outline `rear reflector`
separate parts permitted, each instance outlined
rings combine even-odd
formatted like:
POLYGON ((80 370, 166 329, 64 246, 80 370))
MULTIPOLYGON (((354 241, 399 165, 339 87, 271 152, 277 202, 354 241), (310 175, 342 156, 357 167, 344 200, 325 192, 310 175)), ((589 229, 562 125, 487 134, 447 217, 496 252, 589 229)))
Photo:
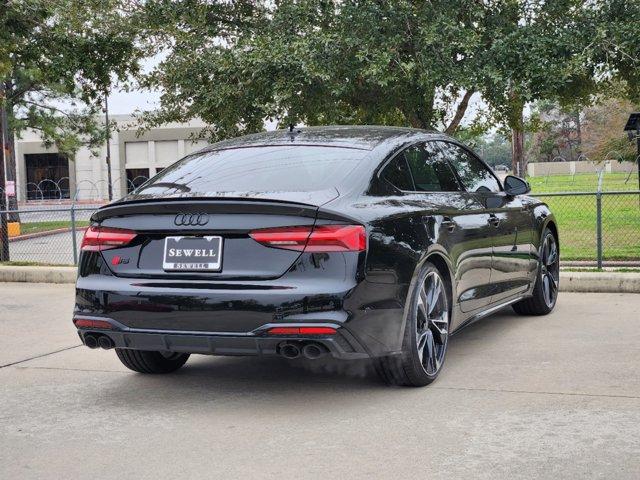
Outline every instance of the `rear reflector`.
POLYGON ((113 327, 110 323, 106 321, 85 319, 74 319, 73 322, 76 328, 85 328, 108 329, 112 329, 113 327))
POLYGON ((130 243, 136 237, 136 233, 130 230, 114 228, 91 226, 85 232, 81 246, 81 250, 86 251, 100 251, 124 246, 130 243))
POLYGON ((270 335, 332 335, 336 334, 336 329, 329 327, 275 327, 268 330, 267 333, 270 335))
POLYGON ((266 246, 276 248, 310 252, 357 252, 366 250, 366 236, 365 227, 358 225, 321 225, 313 227, 309 226, 271 228, 252 231, 249 235, 256 241, 266 246))

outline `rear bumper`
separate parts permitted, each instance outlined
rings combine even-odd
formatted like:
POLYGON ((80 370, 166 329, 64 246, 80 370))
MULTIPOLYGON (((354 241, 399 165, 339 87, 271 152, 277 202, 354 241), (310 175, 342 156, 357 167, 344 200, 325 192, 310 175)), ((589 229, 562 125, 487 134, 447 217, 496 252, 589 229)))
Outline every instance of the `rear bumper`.
POLYGON ((363 358, 394 354, 402 349, 403 315, 407 285, 371 283, 354 275, 344 275, 345 265, 343 261, 341 278, 336 279, 324 270, 306 265, 277 279, 252 282, 246 281, 226 281, 129 279, 106 275, 80 275, 77 282, 74 316, 78 318, 92 318, 110 321, 116 327, 104 333, 112 337, 118 348, 178 351, 222 355, 266 355, 274 353, 278 344, 283 341, 313 340, 323 344, 335 358, 363 358), (282 326, 308 325, 313 326, 327 325, 336 328, 340 334, 326 337, 308 336, 303 339, 265 336, 261 330, 275 325, 282 326))
MULTIPOLYGON (((324 346, 331 356, 338 359, 348 360, 369 358, 368 353, 347 330, 336 325, 325 324, 337 329, 336 334, 316 336, 267 336, 265 332, 269 328, 280 325, 272 324, 253 332, 242 335, 217 332, 188 332, 141 330, 128 328, 113 320, 102 317, 93 317, 97 320, 107 321, 113 325, 113 329, 102 329, 82 328, 78 329, 79 336, 84 345, 87 334, 96 337, 107 336, 115 348, 155 351, 162 351, 192 353, 210 355, 237 356, 271 356, 278 355, 280 345, 284 343, 297 345, 301 347, 308 342, 318 343, 324 346)), ((82 315, 83 319, 91 318, 82 315)))

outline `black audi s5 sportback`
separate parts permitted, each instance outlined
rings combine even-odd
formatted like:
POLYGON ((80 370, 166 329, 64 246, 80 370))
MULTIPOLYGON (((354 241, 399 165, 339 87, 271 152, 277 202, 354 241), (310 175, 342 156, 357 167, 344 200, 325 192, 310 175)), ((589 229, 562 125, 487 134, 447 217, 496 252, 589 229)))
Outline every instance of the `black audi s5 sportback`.
POLYGON ((528 195, 528 183, 509 175, 502 184, 489 167, 464 145, 442 134, 413 129, 363 126, 305 128, 252 135, 221 142, 181 159, 120 200, 103 207, 94 214, 82 242, 73 322, 86 347, 113 348, 124 366, 141 373, 169 373, 183 366, 190 354, 263 356, 316 359, 328 355, 341 360, 372 359, 381 377, 391 384, 422 386, 435 380, 442 368, 450 335, 464 326, 509 305, 519 314, 542 315, 551 312, 557 300, 559 275, 559 243, 557 225, 547 205, 528 195))

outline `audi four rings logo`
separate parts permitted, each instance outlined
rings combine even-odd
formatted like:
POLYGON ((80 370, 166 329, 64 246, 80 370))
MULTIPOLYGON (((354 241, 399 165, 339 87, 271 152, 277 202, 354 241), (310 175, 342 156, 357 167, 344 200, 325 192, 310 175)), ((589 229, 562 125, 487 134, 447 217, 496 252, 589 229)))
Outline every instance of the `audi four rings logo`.
POLYGON ((207 224, 209 220, 208 214, 179 214, 175 216, 174 223, 177 226, 203 226, 207 224))

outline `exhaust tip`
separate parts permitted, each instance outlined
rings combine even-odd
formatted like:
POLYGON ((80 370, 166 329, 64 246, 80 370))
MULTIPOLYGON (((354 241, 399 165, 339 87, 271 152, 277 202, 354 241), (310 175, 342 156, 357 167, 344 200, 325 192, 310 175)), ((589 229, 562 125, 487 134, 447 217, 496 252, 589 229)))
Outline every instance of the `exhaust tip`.
POLYGON ((114 343, 113 342, 108 336, 104 335, 103 335, 98 338, 98 344, 101 348, 106 350, 110 349, 114 347, 114 343))
POLYGON ((288 343, 280 345, 279 350, 280 355, 288 359, 294 359, 300 356, 300 349, 296 345, 288 343))
POLYGON ((92 349, 94 349, 98 348, 98 340, 94 335, 88 334, 84 336, 84 344, 88 347, 92 349))
POLYGON ((313 360, 320 358, 326 354, 326 348, 320 344, 314 343, 308 343, 303 347, 302 352, 304 356, 308 359, 313 360))

